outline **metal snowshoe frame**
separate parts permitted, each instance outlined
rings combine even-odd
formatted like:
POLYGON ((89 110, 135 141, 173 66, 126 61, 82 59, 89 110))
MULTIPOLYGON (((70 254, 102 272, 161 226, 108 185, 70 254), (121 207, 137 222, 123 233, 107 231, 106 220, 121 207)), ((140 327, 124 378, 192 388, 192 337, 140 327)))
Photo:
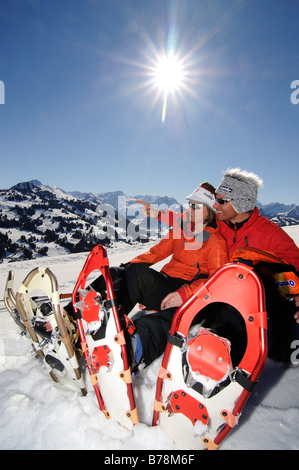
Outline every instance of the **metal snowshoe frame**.
MULTIPOLYGON (((138 423, 138 415, 133 392, 132 380, 127 351, 125 338, 123 329, 121 325, 116 299, 114 293, 107 251, 102 245, 97 245, 90 253, 87 258, 73 291, 72 300, 81 342, 81 346, 87 367, 100 409, 108 419, 113 417, 126 427, 130 429, 134 424, 138 423), (93 341, 91 337, 85 331, 89 318, 84 319, 84 315, 76 306, 78 299, 83 299, 82 291, 85 289, 87 278, 95 271, 100 271, 106 283, 106 289, 105 308, 109 313, 108 325, 112 325, 108 332, 114 331, 115 333, 113 338, 106 337, 98 341, 93 341), (114 350, 121 361, 122 371, 121 369, 115 378, 122 381, 118 384, 114 381, 113 386, 114 390, 119 388, 119 397, 115 401, 119 403, 109 402, 110 410, 106 405, 101 388, 104 381, 109 378, 109 370, 104 372, 103 371, 109 363, 107 360, 107 351, 114 350), (124 408, 123 413, 120 417, 119 411, 115 411, 114 406, 119 406, 121 401, 124 408), (122 396, 120 390, 125 382, 126 388, 126 396, 122 396), (125 408, 127 401, 129 405, 129 409, 125 408)), ((92 298, 87 301, 91 304, 97 301, 95 296, 94 302, 92 298)), ((106 398, 107 402, 109 398, 109 392, 106 398)), ((89 315, 87 307, 87 315, 89 315)))
MULTIPOLYGON (((46 359, 41 342, 41 339, 35 330, 32 321, 36 315, 33 310, 32 291, 42 291, 46 294, 46 298, 50 301, 53 309, 54 318, 57 325, 59 338, 66 351, 66 363, 62 365, 67 369, 68 374, 73 376, 72 380, 78 387, 81 391, 82 395, 86 395, 87 391, 82 376, 74 348, 71 342, 70 336, 65 324, 61 310, 57 279, 51 270, 47 267, 39 267, 32 270, 23 281, 15 295, 15 305, 23 323, 30 336, 34 350, 44 365, 47 369, 51 368, 46 359)), ((56 382, 63 382, 53 367, 49 372, 52 379, 56 382)), ((14 304, 12 285, 10 285, 8 293, 8 298, 14 304)), ((11 306, 8 301, 9 309, 11 306)))
POLYGON ((205 426, 210 419, 217 422, 217 432, 212 435, 208 432, 195 439, 192 448, 197 449, 216 449, 236 424, 243 408, 266 363, 267 357, 267 315, 265 309, 265 299, 263 286, 259 278, 252 268, 240 263, 228 264, 221 268, 184 303, 177 311, 174 316, 169 335, 168 341, 158 376, 153 417, 153 426, 159 425, 168 432, 170 427, 170 436, 174 432, 176 439, 181 431, 171 427, 181 427, 170 423, 175 413, 182 413, 180 419, 190 418, 192 411, 201 409, 200 419, 205 426), (182 349, 186 343, 192 321, 203 308, 214 302, 226 303, 235 308, 243 318, 246 327, 247 339, 247 347, 243 357, 237 367, 230 372, 230 384, 233 393, 237 394, 237 398, 233 401, 231 410, 221 408, 225 405, 225 392, 216 415, 209 411, 209 406, 215 397, 204 399, 200 394, 192 393, 185 384, 180 390, 176 390, 177 383, 184 383, 181 376, 175 385, 171 385, 173 377, 183 375, 178 369, 178 360, 181 362, 182 349), (175 396, 177 405, 169 402, 170 396, 173 402, 175 396))
POLYGON ((8 273, 5 287, 4 296, 4 303, 6 308, 10 315, 21 331, 21 335, 26 335, 27 330, 24 324, 22 323, 19 312, 17 311, 16 304, 16 294, 14 290, 14 271, 10 270, 8 273))
POLYGON ((16 308, 15 295, 14 289, 13 288, 14 276, 14 272, 15 271, 11 270, 8 273, 5 287, 4 296, 4 303, 6 308, 9 312, 13 311, 14 308, 16 308))

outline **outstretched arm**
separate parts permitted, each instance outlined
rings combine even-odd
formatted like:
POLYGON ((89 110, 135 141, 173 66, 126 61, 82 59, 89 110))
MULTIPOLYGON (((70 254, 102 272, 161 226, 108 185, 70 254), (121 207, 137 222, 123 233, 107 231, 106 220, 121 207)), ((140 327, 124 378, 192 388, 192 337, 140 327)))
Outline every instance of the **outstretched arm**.
POLYGON ((140 200, 136 200, 136 202, 141 204, 143 205, 142 210, 143 215, 154 218, 158 218, 160 211, 156 209, 148 203, 144 201, 140 200))
POLYGON ((179 212, 175 212, 166 210, 160 210, 156 209, 150 204, 144 201, 140 200, 136 200, 136 202, 142 204, 143 206, 142 211, 143 215, 159 220, 161 222, 166 224, 170 226, 174 226, 174 222, 180 214, 179 212))

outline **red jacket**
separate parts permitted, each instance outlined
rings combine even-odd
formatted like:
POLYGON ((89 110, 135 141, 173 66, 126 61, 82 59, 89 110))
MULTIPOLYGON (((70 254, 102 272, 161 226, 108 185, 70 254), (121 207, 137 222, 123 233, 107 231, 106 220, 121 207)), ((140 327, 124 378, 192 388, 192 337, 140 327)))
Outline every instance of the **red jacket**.
POLYGON ((262 216, 257 208, 255 208, 251 216, 240 228, 236 229, 232 228, 227 222, 217 221, 218 227, 218 231, 223 235, 226 240, 228 248, 229 256, 231 256, 234 250, 238 248, 243 248, 247 247, 260 249, 274 253, 295 267, 298 272, 299 270, 299 249, 293 240, 283 229, 273 222, 262 216))
POLYGON ((172 255, 170 261, 160 270, 169 276, 184 279, 189 282, 181 287, 178 291, 184 301, 191 295, 195 289, 224 264, 228 262, 228 256, 226 242, 220 233, 211 227, 206 227, 203 232, 203 241, 197 241, 193 238, 186 237, 181 229, 178 234, 178 224, 175 225, 174 229, 156 245, 147 252, 131 260, 132 263, 147 263, 152 265, 172 255), (203 274, 205 276, 200 278, 203 274))

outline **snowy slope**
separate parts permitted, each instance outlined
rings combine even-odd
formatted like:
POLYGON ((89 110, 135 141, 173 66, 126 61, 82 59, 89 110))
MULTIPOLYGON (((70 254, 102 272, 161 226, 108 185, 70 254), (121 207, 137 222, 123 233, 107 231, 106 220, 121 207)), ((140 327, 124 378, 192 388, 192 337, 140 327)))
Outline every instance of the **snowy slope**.
MULTIPOLYGON (((5 309, 1 299, 0 308, 1 321, 0 340, 0 449, 83 449, 124 450, 173 450, 177 449, 173 442, 157 427, 150 427, 155 389, 155 382, 159 365, 159 360, 139 375, 134 384, 141 423, 136 426, 132 434, 111 420, 107 421, 99 409, 90 385, 87 397, 83 397, 75 391, 67 390, 54 383, 41 371, 35 358, 31 355, 29 342, 19 336, 19 331, 5 309)), ((257 386, 244 409, 239 424, 222 445, 220 449, 299 449, 299 414, 298 391, 299 383, 298 366, 287 366, 269 360, 257 386)), ((57 276, 61 293, 71 291, 86 258, 86 253, 42 258, 38 264, 46 263, 57 276)), ((3 292, 7 273, 9 269, 15 270, 15 287, 17 288, 27 273, 37 265, 37 259, 0 265, 0 292, 3 292)), ((119 243, 118 247, 108 250, 111 265, 118 265, 146 250, 148 246, 144 244, 132 247, 119 243)), ((299 245, 299 225, 284 228, 295 240, 299 245)))

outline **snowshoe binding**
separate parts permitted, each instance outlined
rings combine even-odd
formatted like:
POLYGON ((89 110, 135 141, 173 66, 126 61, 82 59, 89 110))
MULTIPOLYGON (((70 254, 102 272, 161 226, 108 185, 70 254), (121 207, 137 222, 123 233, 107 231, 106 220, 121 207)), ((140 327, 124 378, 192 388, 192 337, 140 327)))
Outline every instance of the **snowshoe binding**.
POLYGON ((83 352, 90 378, 101 410, 107 418, 113 418, 127 429, 131 429, 139 421, 133 393, 132 380, 123 328, 120 319, 117 303, 113 290, 113 286, 106 249, 99 244, 90 253, 79 276, 72 295, 72 300, 83 352), (104 296, 93 289, 86 287, 87 278, 98 269, 104 278, 106 285, 104 296))

